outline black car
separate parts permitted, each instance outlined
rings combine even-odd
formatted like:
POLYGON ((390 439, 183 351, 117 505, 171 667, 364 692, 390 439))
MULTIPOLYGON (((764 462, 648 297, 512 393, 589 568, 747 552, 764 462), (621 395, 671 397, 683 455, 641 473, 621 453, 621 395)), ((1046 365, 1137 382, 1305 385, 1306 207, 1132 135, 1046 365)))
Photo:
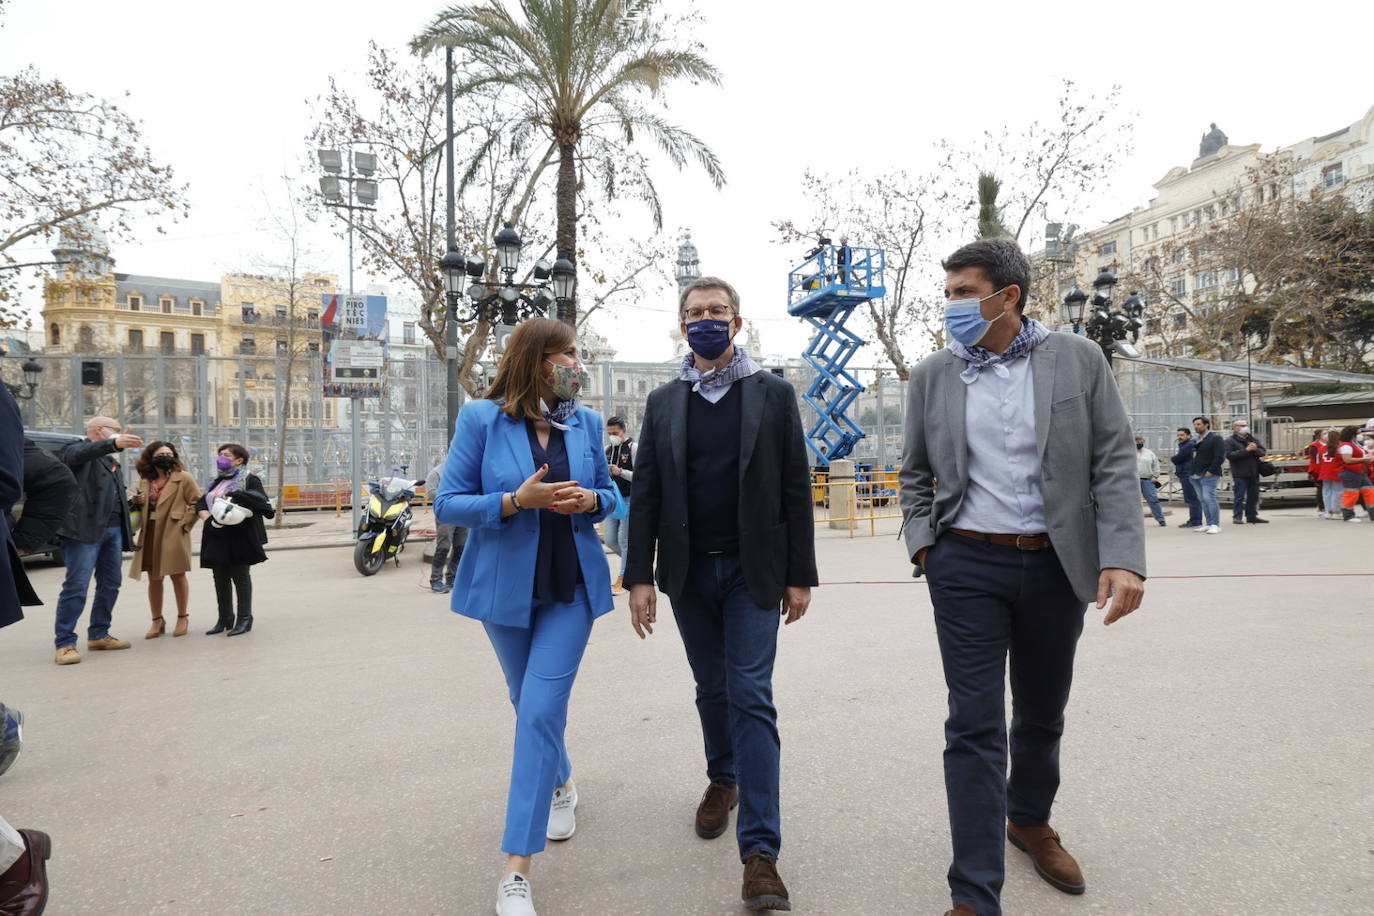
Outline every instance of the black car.
MULTIPOLYGON (((23 435, 45 450, 55 454, 72 442, 82 441, 82 436, 44 431, 25 430, 23 435)), ((62 551, 58 543, 49 543, 25 555, 23 560, 49 559, 59 565, 63 563, 62 551)), ((22 514, 23 500, 11 507, 11 518, 6 521, 12 526, 22 514)))

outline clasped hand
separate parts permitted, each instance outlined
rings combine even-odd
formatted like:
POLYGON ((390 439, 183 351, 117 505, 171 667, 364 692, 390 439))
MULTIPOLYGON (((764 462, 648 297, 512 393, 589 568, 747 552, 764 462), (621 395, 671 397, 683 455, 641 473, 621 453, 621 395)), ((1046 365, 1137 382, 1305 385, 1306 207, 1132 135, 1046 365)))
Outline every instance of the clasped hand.
POLYGON ((579 485, 577 481, 543 482, 549 470, 548 465, 544 464, 526 479, 517 490, 515 496, 522 509, 548 509, 556 513, 567 515, 589 512, 596 506, 596 498, 594 492, 579 485))

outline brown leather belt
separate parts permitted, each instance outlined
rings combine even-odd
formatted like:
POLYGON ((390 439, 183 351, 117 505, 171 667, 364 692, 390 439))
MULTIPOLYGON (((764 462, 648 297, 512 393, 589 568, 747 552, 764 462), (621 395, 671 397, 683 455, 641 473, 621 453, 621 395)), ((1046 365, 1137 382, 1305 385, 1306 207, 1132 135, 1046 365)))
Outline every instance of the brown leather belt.
POLYGON ((1052 546, 1048 535, 1043 533, 1039 534, 994 534, 954 528, 949 528, 949 532, 968 538, 1002 546, 1012 546, 1022 550, 1040 550, 1047 549, 1052 546))

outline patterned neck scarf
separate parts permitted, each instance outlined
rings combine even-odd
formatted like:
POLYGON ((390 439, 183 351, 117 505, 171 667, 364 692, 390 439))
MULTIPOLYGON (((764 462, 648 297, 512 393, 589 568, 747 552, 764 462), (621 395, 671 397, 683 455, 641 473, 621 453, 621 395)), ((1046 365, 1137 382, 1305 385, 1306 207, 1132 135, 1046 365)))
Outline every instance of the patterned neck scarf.
POLYGON ((724 387, 740 379, 750 376, 759 371, 762 367, 752 359, 744 348, 736 346, 734 356, 729 364, 722 368, 704 373, 696 368, 694 354, 690 353, 685 355, 680 376, 682 380, 693 382, 692 390, 696 392, 704 388, 710 389, 724 387))
POLYGON ((569 428, 565 423, 577 410, 579 402, 576 398, 559 402, 551 412, 546 406, 542 408, 544 417, 552 426, 565 431, 569 428))
POLYGON ((979 346, 970 347, 952 339, 946 349, 969 364, 959 377, 967 384, 973 384, 982 369, 990 367, 999 377, 1006 378, 1010 374, 1004 365, 1029 354, 1035 347, 1049 336, 1050 330, 1034 319, 1021 316, 1022 329, 1003 353, 997 354, 979 346))
POLYGON ((207 506, 212 506, 216 499, 226 497, 228 493, 244 489, 248 472, 245 464, 234 469, 230 472, 220 477, 212 487, 206 498, 207 506))

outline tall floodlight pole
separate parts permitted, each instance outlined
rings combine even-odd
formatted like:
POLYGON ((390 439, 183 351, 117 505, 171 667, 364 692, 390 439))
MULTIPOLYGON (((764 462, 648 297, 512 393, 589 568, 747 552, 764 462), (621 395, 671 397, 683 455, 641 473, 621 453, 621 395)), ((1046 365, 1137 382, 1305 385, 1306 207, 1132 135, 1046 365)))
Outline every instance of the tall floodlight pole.
POLYGON ((456 217, 453 107, 453 52, 451 47, 445 49, 445 78, 446 122, 445 157, 447 192, 446 229, 446 254, 440 266, 445 279, 446 314, 444 340, 447 389, 446 398, 446 444, 455 432, 457 416, 463 401, 463 393, 460 383, 459 370, 457 314, 460 292, 448 279, 457 270, 461 275, 463 259, 458 255, 456 241, 456 217))
MULTIPOLYGON (((348 235, 348 296, 354 296, 354 210, 372 210, 377 198, 377 183, 370 179, 376 170, 376 156, 369 153, 356 153, 350 148, 343 154, 336 150, 318 150, 319 163, 327 175, 319 180, 326 205, 345 210, 348 235), (347 197, 345 201, 339 182, 347 183, 347 197), (348 167, 347 175, 341 175, 345 153, 348 167)), ((350 452, 351 506, 352 530, 356 535, 360 517, 361 466, 360 447, 361 434, 360 419, 361 398, 354 388, 350 401, 351 433, 350 452)))

